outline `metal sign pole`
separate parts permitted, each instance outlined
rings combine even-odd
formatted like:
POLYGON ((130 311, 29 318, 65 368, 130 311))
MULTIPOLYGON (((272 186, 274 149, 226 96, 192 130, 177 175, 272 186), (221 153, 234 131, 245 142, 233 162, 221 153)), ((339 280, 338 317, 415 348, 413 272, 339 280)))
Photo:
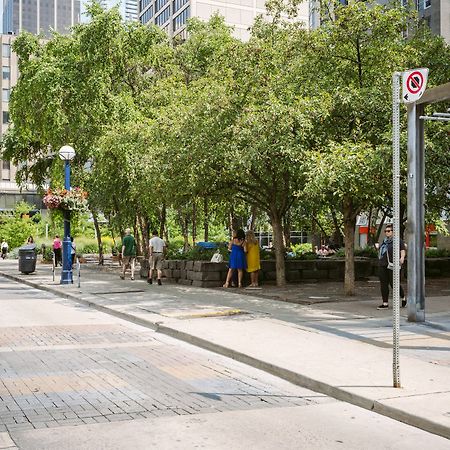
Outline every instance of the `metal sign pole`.
POLYGON ((392 93, 393 97, 392 101, 393 111, 393 262, 394 266, 393 275, 393 387, 400 388, 399 342, 400 324, 400 296, 399 292, 400 284, 400 204, 400 84, 401 72, 394 72, 392 80, 392 93))

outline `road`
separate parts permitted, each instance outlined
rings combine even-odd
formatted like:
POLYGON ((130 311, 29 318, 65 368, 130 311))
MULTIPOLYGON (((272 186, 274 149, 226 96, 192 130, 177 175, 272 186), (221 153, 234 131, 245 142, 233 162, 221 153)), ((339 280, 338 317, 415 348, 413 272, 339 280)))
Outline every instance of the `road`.
POLYGON ((242 449, 252 447, 260 449, 381 449, 417 449, 432 445, 434 449, 449 449, 448 440, 357 407, 299 387, 258 370, 157 333, 151 330, 0 277, 0 448, 41 449, 189 449, 194 448, 217 449, 242 449))

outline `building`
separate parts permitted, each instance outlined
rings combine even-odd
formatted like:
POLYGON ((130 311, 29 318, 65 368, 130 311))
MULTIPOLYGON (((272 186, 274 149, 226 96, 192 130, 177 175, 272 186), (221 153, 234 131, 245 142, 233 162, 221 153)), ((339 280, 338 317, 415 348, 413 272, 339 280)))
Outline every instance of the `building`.
POLYGON ((416 0, 418 9, 419 17, 427 23, 433 33, 441 36, 450 44, 450 0, 416 0))
POLYGON ((138 0, 122 0, 124 1, 116 0, 105 0, 101 3, 108 8, 118 5, 119 7, 119 11, 124 21, 132 20, 137 21, 138 19, 138 0))
MULTIPOLYGON (((118 5, 119 12, 121 16, 124 21, 138 21, 138 0, 101 0, 101 4, 104 9, 108 10, 118 5)), ((82 8, 81 20, 84 24, 88 20, 84 12, 84 3, 82 3, 81 9, 82 8)))
MULTIPOLYGON (((413 0, 417 9, 420 19, 426 22, 434 34, 442 36, 447 41, 445 42, 450 43, 450 0, 413 0)), ((309 17, 309 22, 312 29, 316 28, 320 26, 321 20, 320 13, 318 9, 319 0, 310 0, 309 17)), ((390 3, 391 0, 375 0, 380 4, 385 4, 390 3)), ((409 0, 397 0, 405 5, 409 4, 409 0)), ((350 0, 338 0, 344 5, 348 4, 350 0)))
POLYGON ((80 22, 80 0, 4 0, 3 5, 3 34, 8 34, 17 35, 23 30, 36 34, 50 35, 50 29, 63 33, 67 33, 73 25, 80 22))
MULTIPOLYGON (((42 201, 41 197, 37 195, 36 190, 33 186, 29 185, 20 191, 15 182, 16 169, 8 160, 0 160, 0 211, 12 210, 17 202, 24 200, 38 208, 42 208, 42 201)), ((9 35, 0 35, 2 51, 2 92, 1 113, 2 119, 0 129, 2 135, 7 130, 9 122, 9 98, 11 89, 18 80, 17 57, 11 50, 11 45, 16 36, 9 35)))
MULTIPOLYGON (((223 16, 227 25, 234 27, 234 35, 243 40, 248 40, 250 33, 249 29, 252 25, 256 16, 266 14, 265 7, 265 0, 139 0, 139 19, 142 24, 156 24, 166 31, 171 36, 186 37, 186 22, 191 17, 196 17, 202 20, 207 21, 215 13, 223 16)), ((308 10, 308 1, 300 4, 298 20, 303 21, 307 28, 309 19, 308 10)))

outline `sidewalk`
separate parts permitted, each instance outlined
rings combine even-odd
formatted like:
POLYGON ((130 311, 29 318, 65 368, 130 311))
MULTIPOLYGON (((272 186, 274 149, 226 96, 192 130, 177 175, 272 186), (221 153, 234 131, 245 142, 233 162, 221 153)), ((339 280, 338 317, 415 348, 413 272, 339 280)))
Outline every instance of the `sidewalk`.
POLYGON ((342 283, 310 283, 279 289, 273 286, 257 291, 230 289, 205 289, 179 285, 149 285, 143 280, 119 280, 119 270, 102 270, 96 266, 82 265, 81 288, 59 284, 59 268, 53 283, 50 265, 38 264, 36 273, 28 275, 19 274, 16 260, 0 261, 0 274, 24 283, 85 304, 235 359, 266 371, 305 387, 377 412, 450 439, 450 280, 437 280, 427 287, 426 324, 414 324, 406 322, 406 310, 401 310, 400 365, 401 390, 392 388, 392 311, 377 311, 379 285, 374 281, 357 284, 357 296, 349 300, 342 296, 342 283), (283 301, 272 300, 276 296, 281 296, 283 301))

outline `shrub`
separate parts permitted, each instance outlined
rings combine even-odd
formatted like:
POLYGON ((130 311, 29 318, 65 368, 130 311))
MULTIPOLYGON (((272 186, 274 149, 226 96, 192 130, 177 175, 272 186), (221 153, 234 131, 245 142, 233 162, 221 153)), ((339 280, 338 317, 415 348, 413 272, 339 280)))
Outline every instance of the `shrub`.
MULTIPOLYGON (((46 246, 43 252, 42 256, 44 261, 51 262, 53 258, 53 251, 51 246, 46 246)), ((42 247, 40 250, 41 254, 42 252, 42 247)))
POLYGON ((340 258, 345 257, 345 249, 343 248, 341 248, 337 250, 333 256, 340 258))
MULTIPOLYGON (((182 252, 182 248, 172 248, 172 242, 167 253, 167 259, 180 259, 184 260, 205 261, 209 261, 217 250, 218 249, 206 249, 200 246, 196 246, 186 252, 182 252)), ((218 248, 224 259, 224 261, 229 259, 229 253, 226 246, 222 243, 218 243, 218 248)))
POLYGON ((355 256, 368 257, 372 258, 376 258, 378 255, 378 251, 372 246, 367 246, 365 247, 360 249, 356 249, 355 252, 355 256))
POLYGON ((313 252, 312 245, 311 243, 303 243, 301 244, 295 244, 291 246, 291 250, 294 254, 294 256, 298 256, 302 254, 308 253, 312 253, 313 252))
POLYGON ((431 248, 427 250, 426 251, 425 255, 428 259, 429 258, 450 257, 450 250, 445 249, 441 249, 431 248))
POLYGON ((88 243, 84 244, 78 244, 77 247, 77 254, 97 254, 98 252, 98 245, 93 243, 88 243))

